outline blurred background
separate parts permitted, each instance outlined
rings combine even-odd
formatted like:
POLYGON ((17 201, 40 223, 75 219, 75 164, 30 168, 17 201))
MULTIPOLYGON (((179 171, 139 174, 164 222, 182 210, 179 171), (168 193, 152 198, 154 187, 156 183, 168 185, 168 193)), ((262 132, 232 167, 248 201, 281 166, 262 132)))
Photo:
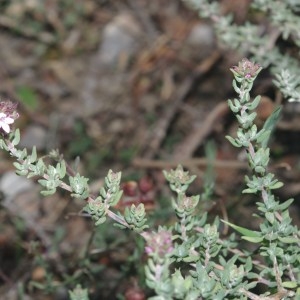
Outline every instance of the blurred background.
MULTIPOLYGON (((170 206, 171 194, 167 188, 161 171, 181 164, 192 173, 198 176, 191 189, 191 193, 203 193, 203 186, 215 182, 211 200, 202 204, 202 209, 243 226, 256 226, 247 219, 255 210, 256 199, 240 198, 247 166, 244 153, 233 148, 223 137, 227 134, 235 135, 237 125, 227 107, 226 100, 235 96, 232 86, 232 74, 228 69, 244 57, 218 43, 211 22, 202 19, 180 0, 9 0, 0 0, 0 98, 17 102, 20 115, 16 125, 21 129, 21 147, 30 149, 35 144, 41 156, 57 148, 66 160, 83 175, 90 178, 91 192, 96 195, 109 169, 122 172, 124 195, 117 208, 121 211, 130 204, 143 202, 146 206, 153 225, 164 224, 173 218, 170 206)), ((0 299, 68 299, 68 290, 80 283, 89 290, 92 299, 146 299, 147 293, 143 280, 143 241, 133 234, 113 228, 110 223, 94 228, 91 220, 80 215, 84 203, 72 199, 62 191, 53 196, 42 198, 37 183, 15 175, 11 160, 6 153, 0 152, 0 188, 2 192, 0 215, 0 299)), ((299 224, 299 199, 300 191, 299 156, 300 104, 285 102, 283 116, 271 142, 272 152, 272 171, 287 184, 277 193, 285 200, 291 196, 297 199, 293 214, 299 224)), ((256 81, 253 93, 262 95, 262 102, 258 109, 258 126, 262 125, 278 103, 284 103, 279 93, 272 83, 272 75, 265 69, 256 81)), ((249 11, 250 0, 231 1, 220 1, 224 14, 233 13, 235 22, 241 24, 254 17, 249 11)), ((281 42, 293 52, 292 46, 281 42)), ((260 23, 268 22, 259 16, 260 23)))

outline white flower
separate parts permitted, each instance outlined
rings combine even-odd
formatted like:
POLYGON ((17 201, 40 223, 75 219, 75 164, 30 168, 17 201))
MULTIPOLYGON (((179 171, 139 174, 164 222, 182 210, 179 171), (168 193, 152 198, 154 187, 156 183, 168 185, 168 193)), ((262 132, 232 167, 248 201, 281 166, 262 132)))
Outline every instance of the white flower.
POLYGON ((10 117, 8 117, 5 113, 1 112, 0 115, 0 128, 1 128, 7 133, 11 132, 10 131, 10 126, 8 126, 14 122, 14 119, 10 117))

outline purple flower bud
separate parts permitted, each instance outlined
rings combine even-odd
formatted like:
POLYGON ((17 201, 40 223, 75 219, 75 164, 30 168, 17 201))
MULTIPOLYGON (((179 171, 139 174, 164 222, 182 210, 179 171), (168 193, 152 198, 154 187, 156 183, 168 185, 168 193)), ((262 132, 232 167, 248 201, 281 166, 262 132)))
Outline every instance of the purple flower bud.
POLYGON ((252 62, 245 58, 240 62, 239 62, 238 66, 234 66, 231 70, 240 77, 242 77, 246 79, 250 79, 255 78, 260 71, 261 70, 261 66, 252 62))
POLYGON ((172 235, 170 231, 163 229, 160 228, 158 232, 147 233, 146 240, 147 244, 145 248, 145 251, 147 254, 152 256, 157 255, 161 258, 162 258, 173 251, 172 235))

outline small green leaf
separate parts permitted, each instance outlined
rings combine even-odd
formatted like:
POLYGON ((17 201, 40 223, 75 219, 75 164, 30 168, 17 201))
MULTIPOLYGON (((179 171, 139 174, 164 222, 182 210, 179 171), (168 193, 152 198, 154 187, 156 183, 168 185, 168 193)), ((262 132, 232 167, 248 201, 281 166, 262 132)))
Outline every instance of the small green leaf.
POLYGON ((246 237, 257 238, 261 238, 261 233, 257 231, 253 231, 243 227, 241 227, 231 223, 224 220, 222 220, 222 222, 228 225, 237 231, 242 234, 246 237))
POLYGON ((238 107, 233 104, 231 100, 228 100, 228 104, 230 108, 233 113, 237 113, 239 111, 238 107))
POLYGON ((24 168, 23 165, 17 162, 13 162, 13 166, 14 165, 16 169, 21 170, 25 169, 24 168))
POLYGON ((123 193, 123 191, 121 190, 119 191, 114 195, 113 200, 114 201, 110 202, 110 205, 113 206, 117 205, 117 204, 121 198, 123 193))
POLYGON ((64 160, 61 161, 61 162, 57 164, 56 169, 57 173, 58 173, 60 178, 63 179, 66 174, 66 165, 64 160))
POLYGON ((264 174, 263 173, 265 172, 265 168, 261 166, 255 166, 254 169, 256 173, 264 174))
POLYGON ((274 213, 268 212, 267 211, 265 215, 267 220, 272 224, 274 223, 275 219, 274 213))
POLYGON ((79 286, 78 284, 75 289, 73 291, 69 291, 69 293, 71 300, 89 300, 88 294, 88 290, 86 289, 81 288, 80 284, 79 286))
POLYGON ((291 199, 289 199, 284 202, 278 206, 278 210, 281 210, 282 211, 286 209, 291 205, 294 200, 292 197, 291 199))
POLYGON ((271 189, 277 189, 282 187, 283 185, 283 183, 278 181, 279 182, 277 182, 269 187, 271 189))
POLYGON ((244 194, 247 193, 251 194, 249 193, 255 193, 258 191, 255 189, 247 188, 249 189, 245 189, 241 192, 244 194))
POLYGON ((12 141, 12 144, 15 146, 19 144, 20 140, 20 130, 17 128, 14 133, 14 137, 12 141))
POLYGON ((52 189, 50 190, 44 190, 40 192, 43 196, 53 195, 56 191, 56 189, 52 189))
POLYGON ((28 174, 28 170, 17 170, 16 173, 17 175, 22 176, 26 176, 28 174))
POLYGON ((252 264, 252 260, 250 256, 248 256, 248 258, 246 260, 245 265, 245 269, 247 272, 247 273, 251 270, 253 265, 252 264))
MULTIPOLYGON (((240 89, 237 84, 236 80, 233 80, 232 85, 237 94, 239 94, 240 93, 240 89)), ((239 83, 239 80, 238 81, 239 83)))
POLYGON ((262 141, 268 140, 270 136, 271 131, 270 130, 266 130, 262 129, 257 133, 256 139, 257 143, 261 143, 260 144, 264 142, 262 141))
POLYGON ((278 238, 281 242, 286 244, 299 243, 300 241, 300 240, 294 237, 278 237, 278 238))
POLYGON ((297 282, 295 281, 285 281, 287 282, 282 282, 282 285, 283 287, 293 289, 297 287, 297 282))
POLYGON ((271 134, 275 127, 279 119, 282 108, 282 106, 278 106, 272 113, 268 118, 264 124, 263 128, 264 130, 269 132, 269 133, 267 137, 265 136, 264 140, 262 140, 261 145, 264 148, 266 148, 271 134))
POLYGON ((95 226, 97 226, 104 223, 106 220, 106 216, 104 216, 100 218, 95 222, 95 226))
POLYGON ((242 236, 241 238, 250 242, 255 243, 259 243, 263 241, 263 237, 252 237, 242 236))
POLYGON ((252 102, 248 104, 248 108, 249 110, 253 110, 256 109, 259 104, 260 100, 261 100, 261 96, 257 96, 252 102))
POLYGON ((243 145, 239 143, 235 140, 237 139, 235 139, 230 136, 225 136, 228 141, 234 146, 238 148, 239 148, 243 145))
POLYGON ((37 160, 37 153, 36 148, 37 147, 33 146, 32 151, 32 153, 30 157, 30 162, 33 163, 37 160))

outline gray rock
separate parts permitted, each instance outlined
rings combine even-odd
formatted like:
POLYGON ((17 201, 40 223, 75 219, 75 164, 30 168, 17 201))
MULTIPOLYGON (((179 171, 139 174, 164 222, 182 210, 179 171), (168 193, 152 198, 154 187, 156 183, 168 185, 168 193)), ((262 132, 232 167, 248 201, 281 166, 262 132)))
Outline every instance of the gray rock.
POLYGON ((201 47, 206 47, 210 48, 214 46, 215 42, 215 37, 213 28, 209 24, 199 23, 193 27, 187 39, 187 43, 192 46, 201 47))
POLYGON ((34 184, 28 179, 24 177, 16 175, 15 172, 12 171, 4 173, 0 180, 0 190, 4 193, 6 201, 8 201, 15 198, 16 196, 22 192, 28 191, 29 190, 33 188, 34 184))
POLYGON ((22 135, 22 137, 20 143, 20 148, 26 148, 30 149, 34 146, 36 146, 37 150, 45 149, 47 138, 47 132, 43 127, 35 125, 31 125, 27 127, 22 135))
POLYGON ((137 39, 139 36, 141 31, 137 23, 130 14, 121 14, 108 23, 104 29, 103 34, 102 42, 99 48, 98 57, 102 65, 109 66, 115 66, 119 61, 121 55, 129 56, 133 54, 137 47, 137 39))

